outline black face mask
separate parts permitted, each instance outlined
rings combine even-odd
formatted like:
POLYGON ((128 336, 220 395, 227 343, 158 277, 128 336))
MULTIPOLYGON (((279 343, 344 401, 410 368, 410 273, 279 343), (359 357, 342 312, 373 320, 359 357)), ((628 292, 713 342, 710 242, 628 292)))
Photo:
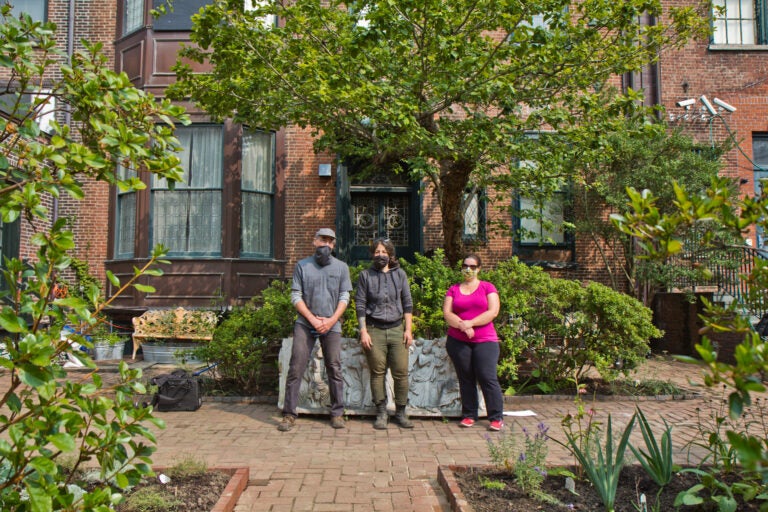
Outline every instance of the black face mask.
POLYGON ((331 248, 328 246, 321 246, 316 248, 314 257, 316 262, 321 266, 325 266, 330 264, 331 252, 331 248))
POLYGON ((383 256, 379 255, 373 257, 373 264, 374 268, 380 270, 387 266, 389 262, 389 256, 383 256))

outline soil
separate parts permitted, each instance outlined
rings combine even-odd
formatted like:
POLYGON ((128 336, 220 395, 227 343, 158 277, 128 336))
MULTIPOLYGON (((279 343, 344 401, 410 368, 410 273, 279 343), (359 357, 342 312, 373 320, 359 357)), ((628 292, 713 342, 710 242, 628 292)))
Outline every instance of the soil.
MULTIPOLYGON (((576 481, 576 495, 565 488, 565 476, 547 476, 542 485, 542 491, 556 499, 560 503, 550 503, 532 497, 523 492, 516 486, 513 475, 506 471, 493 467, 455 469, 455 477, 467 502, 477 512, 497 512, 501 510, 508 512, 559 512, 569 510, 595 512, 605 509, 595 489, 587 481, 576 481), (505 483, 504 489, 494 490, 484 488, 480 478, 505 483)), ((658 494, 659 488, 646 474, 640 465, 625 466, 621 473, 616 495, 615 512, 635 512, 642 509, 638 505, 641 494, 645 494, 647 502, 647 510, 671 511, 676 509, 673 504, 679 492, 684 491, 699 483, 699 479, 696 475, 684 472, 676 474, 671 482, 658 494)), ((687 512, 713 512, 718 510, 717 504, 710 500, 696 506, 686 506, 681 509, 687 512)), ((755 500, 746 503, 737 496, 739 512, 758 512, 761 501, 755 500)), ((735 477, 726 475, 720 477, 721 481, 728 482, 735 477)), ((703 490, 699 496, 707 496, 703 490)))
POLYGON ((119 512, 128 512, 142 510, 161 510, 165 512, 211 512, 218 501, 231 478, 230 474, 219 471, 209 471, 204 473, 171 477, 171 481, 165 484, 160 483, 157 477, 149 479, 132 488, 129 492, 125 492, 126 500, 118 506, 115 510, 119 512), (157 509, 137 508, 131 498, 148 491, 161 492, 173 505, 157 509))

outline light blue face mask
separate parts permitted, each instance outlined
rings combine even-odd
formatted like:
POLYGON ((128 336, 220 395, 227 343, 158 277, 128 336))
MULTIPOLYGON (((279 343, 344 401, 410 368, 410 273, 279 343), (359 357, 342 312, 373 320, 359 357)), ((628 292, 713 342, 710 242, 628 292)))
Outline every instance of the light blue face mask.
POLYGON ((465 280, 469 280, 473 279, 478 276, 479 272, 479 269, 464 268, 460 271, 462 275, 465 280))

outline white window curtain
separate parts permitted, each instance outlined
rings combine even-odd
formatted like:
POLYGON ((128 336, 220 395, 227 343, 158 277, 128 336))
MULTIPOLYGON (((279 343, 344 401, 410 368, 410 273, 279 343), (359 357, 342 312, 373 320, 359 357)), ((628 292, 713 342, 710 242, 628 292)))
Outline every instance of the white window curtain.
POLYGON ((223 160, 223 135, 221 126, 179 127, 176 134, 185 150, 179 154, 183 171, 183 182, 176 184, 174 190, 170 189, 166 180, 152 176, 152 245, 161 244, 169 248, 169 255, 219 255, 221 251, 221 211, 223 160))
POLYGON ((274 152, 274 133, 251 130, 245 130, 243 135, 242 152, 242 173, 241 192, 242 196, 241 243, 241 252, 242 256, 263 257, 272 257, 272 237, 274 190, 275 186, 274 175, 275 171, 274 152))

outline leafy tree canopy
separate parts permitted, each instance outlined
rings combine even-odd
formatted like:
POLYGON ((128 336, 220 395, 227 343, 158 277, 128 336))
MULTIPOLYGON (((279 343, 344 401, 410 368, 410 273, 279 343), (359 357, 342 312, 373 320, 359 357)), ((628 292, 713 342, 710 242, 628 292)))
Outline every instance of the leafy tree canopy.
MULTIPOLYGON (((191 97, 215 117, 232 117, 237 121, 267 129, 293 125, 312 128, 316 147, 390 172, 410 172, 415 179, 426 178, 434 186, 441 208, 446 254, 451 262, 461 257, 461 198, 469 182, 483 186, 493 173, 516 159, 528 159, 529 132, 556 131, 567 141, 569 131, 588 119, 599 122, 625 112, 630 103, 605 102, 610 79, 654 61, 665 47, 681 44, 705 27, 692 8, 674 9, 664 14, 657 0, 588 0, 575 5, 567 0, 379 0, 346 2, 310 0, 264 2, 252 7, 249 0, 218 0, 193 17, 193 47, 183 50, 176 86, 169 91, 173 98, 191 97), (193 71, 192 62, 209 64, 208 72, 193 71), (278 25, 265 23, 265 16, 277 15, 278 25), (644 16, 653 18, 656 23, 639 23, 644 16)), ((512 172, 508 186, 536 189, 563 172, 550 168, 545 174, 533 167, 512 172)), ((573 148, 573 139, 560 147, 573 148)))

